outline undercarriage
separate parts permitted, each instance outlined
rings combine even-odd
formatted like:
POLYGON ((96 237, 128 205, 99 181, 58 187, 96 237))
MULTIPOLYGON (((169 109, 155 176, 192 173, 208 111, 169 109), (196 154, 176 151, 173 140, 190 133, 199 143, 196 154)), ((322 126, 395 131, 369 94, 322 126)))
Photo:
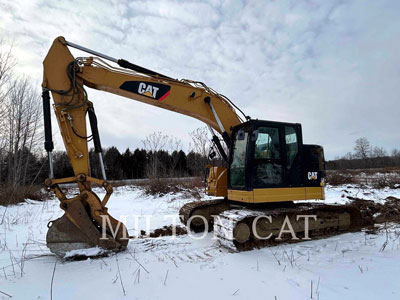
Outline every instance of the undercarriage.
POLYGON ((299 242, 348 232, 357 231, 366 226, 373 225, 370 221, 366 222, 362 216, 362 212, 355 206, 351 204, 343 205, 329 205, 317 203, 295 203, 291 202, 281 203, 274 203, 270 205, 253 206, 249 205, 244 206, 225 200, 209 200, 189 203, 183 206, 180 211, 181 221, 193 231, 212 230, 221 245, 234 251, 242 251, 267 246, 275 245, 282 242, 299 242))

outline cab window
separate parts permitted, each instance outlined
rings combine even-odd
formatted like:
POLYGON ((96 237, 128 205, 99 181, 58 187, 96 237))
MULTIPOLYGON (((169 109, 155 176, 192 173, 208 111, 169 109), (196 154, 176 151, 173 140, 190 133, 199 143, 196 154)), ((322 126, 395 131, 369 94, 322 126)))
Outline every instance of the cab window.
POLYGON ((257 139, 255 143, 255 159, 280 159, 279 132, 278 128, 259 127, 258 131, 258 135, 257 139))
POLYGON ((253 168, 254 168, 254 188, 260 188, 279 185, 282 185, 282 165, 280 151, 281 151, 279 133, 279 128, 275 127, 258 127, 258 135, 255 144, 253 168))
POLYGON ((286 152, 287 160, 287 168, 290 169, 298 153, 298 144, 296 131, 294 127, 290 126, 285 126, 285 138, 287 153, 286 152))

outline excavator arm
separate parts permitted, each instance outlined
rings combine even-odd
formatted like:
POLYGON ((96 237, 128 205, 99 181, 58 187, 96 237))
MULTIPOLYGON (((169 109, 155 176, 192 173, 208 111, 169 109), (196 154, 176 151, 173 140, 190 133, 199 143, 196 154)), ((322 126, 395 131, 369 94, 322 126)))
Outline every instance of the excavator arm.
MULTIPOLYGON (((45 124, 45 148, 49 155, 50 175, 46 182, 47 187, 54 192, 60 201, 60 207, 66 213, 59 219, 49 223, 49 230, 47 236, 47 243, 52 252, 62 255, 69 250, 98 246, 110 250, 120 250, 125 248, 128 242, 127 230, 124 225, 109 215, 106 206, 112 192, 112 187, 107 181, 101 154, 102 150, 93 103, 89 100, 85 87, 104 91, 193 117, 202 121, 215 131, 221 134, 225 143, 230 144, 231 127, 242 123, 241 119, 237 114, 234 104, 202 83, 188 80, 177 80, 133 64, 123 59, 118 60, 94 51, 66 41, 63 37, 58 37, 54 41, 44 61, 43 94, 43 101, 45 124), (50 112, 50 92, 53 99, 55 113, 67 153, 75 175, 69 178, 55 179, 53 174, 51 153, 53 149, 50 112), (103 177, 99 179, 91 177, 89 163, 88 142, 93 139, 95 151, 98 155, 103 177), (58 185, 64 183, 77 183, 80 193, 69 199, 58 185), (69 50, 68 45, 96 55, 95 57, 74 58, 69 50), (106 192, 105 196, 101 201, 91 188, 92 184, 103 186, 106 192), (86 119, 88 114, 91 128, 91 136, 87 134, 86 119), (113 67, 102 59, 110 60, 118 64, 120 68, 113 67)), ((213 138, 223 158, 227 157, 218 139, 214 134, 213 138)))

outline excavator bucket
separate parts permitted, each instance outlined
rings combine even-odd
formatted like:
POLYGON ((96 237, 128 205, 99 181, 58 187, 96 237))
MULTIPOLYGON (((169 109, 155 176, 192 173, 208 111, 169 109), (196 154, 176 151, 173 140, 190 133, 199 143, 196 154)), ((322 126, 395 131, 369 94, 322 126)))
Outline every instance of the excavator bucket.
POLYGON ((63 216, 55 220, 50 222, 48 226, 49 228, 46 238, 47 245, 51 252, 55 253, 58 256, 65 256, 66 253, 73 250, 91 248, 96 246, 96 242, 92 239, 88 237, 73 224, 68 218, 65 214, 63 216))
POLYGON ((73 199, 69 199, 62 201, 60 206, 65 212, 63 216, 53 221, 49 221, 46 239, 47 245, 51 252, 60 257, 65 257, 69 251, 98 247, 107 251, 120 251, 126 249, 129 239, 125 225, 108 214, 107 208, 101 206, 100 202, 95 194, 89 191, 85 191, 73 199))

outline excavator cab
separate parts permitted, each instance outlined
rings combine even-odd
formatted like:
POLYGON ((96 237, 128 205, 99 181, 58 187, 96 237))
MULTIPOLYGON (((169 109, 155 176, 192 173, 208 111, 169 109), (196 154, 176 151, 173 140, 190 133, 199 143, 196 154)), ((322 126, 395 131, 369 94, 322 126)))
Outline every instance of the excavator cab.
POLYGON ((295 123, 289 123, 255 120, 250 120, 233 128, 227 180, 228 180, 228 200, 251 203, 258 203, 316 199, 324 199, 324 187, 325 169, 323 149, 320 145, 303 145, 301 124, 295 123))
MULTIPOLYGON (((188 222, 189 218, 203 217, 213 229, 220 244, 235 251, 246 250, 282 240, 280 230, 287 221, 292 225, 294 235, 287 235, 284 239, 298 239, 296 235, 309 240, 309 231, 312 236, 323 236, 335 233, 359 229, 362 222, 360 212, 351 205, 344 206, 326 205, 319 203, 294 201, 324 199, 325 167, 323 148, 317 145, 304 145, 302 137, 302 128, 300 124, 257 120, 250 120, 231 128, 229 154, 227 168, 217 167, 210 168, 208 183, 212 185, 210 192, 217 191, 220 196, 224 194, 221 190, 226 187, 224 200, 219 199, 185 204, 180 211, 182 223, 188 222), (310 222, 306 224, 304 217, 310 218, 310 222)), ((191 225, 190 229, 204 228, 203 223, 191 225)))

